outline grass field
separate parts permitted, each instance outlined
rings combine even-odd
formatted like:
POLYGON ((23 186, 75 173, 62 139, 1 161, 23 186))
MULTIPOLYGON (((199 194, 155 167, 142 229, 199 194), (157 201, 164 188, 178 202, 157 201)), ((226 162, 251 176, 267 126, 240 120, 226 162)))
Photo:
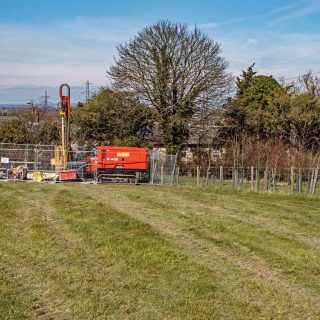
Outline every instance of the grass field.
POLYGON ((56 185, 24 183, 0 183, 0 319, 206 319, 320 319, 320 198, 294 197, 270 194, 236 193, 189 188, 179 188, 120 185, 80 185, 72 184, 56 185))

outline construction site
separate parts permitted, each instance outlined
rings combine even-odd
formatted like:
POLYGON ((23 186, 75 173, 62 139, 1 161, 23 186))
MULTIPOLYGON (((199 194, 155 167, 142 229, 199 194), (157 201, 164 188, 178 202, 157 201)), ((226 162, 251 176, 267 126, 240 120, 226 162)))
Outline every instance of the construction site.
POLYGON ((163 152, 155 150, 141 149, 133 147, 100 147, 88 150, 80 146, 74 146, 74 150, 62 151, 61 147, 52 145, 38 145, 10 144, 0 143, 0 150, 1 161, 0 174, 0 179, 10 181, 59 182, 81 182, 102 183, 107 182, 130 183, 143 183, 168 184, 172 184, 174 176, 176 159, 174 155, 168 155, 163 152))
POLYGON ((62 182, 81 182, 104 183, 108 182, 119 183, 133 183, 172 184, 176 165, 176 157, 157 150, 150 150, 146 148, 130 147, 100 146, 90 149, 86 147, 73 144, 70 138, 71 101, 70 88, 68 84, 62 84, 59 89, 60 102, 58 111, 61 118, 61 127, 60 131, 61 141, 61 145, 42 145, 20 144, 0 143, 0 150, 1 163, 0 172, 0 178, 10 181, 62 182), (66 95, 62 94, 64 89, 66 90, 66 95))
POLYGON ((320 4, 320 0, 220 1, 205 0, 117 1, 95 0, 0 0, 0 320, 320 320, 320 314, 320 4))

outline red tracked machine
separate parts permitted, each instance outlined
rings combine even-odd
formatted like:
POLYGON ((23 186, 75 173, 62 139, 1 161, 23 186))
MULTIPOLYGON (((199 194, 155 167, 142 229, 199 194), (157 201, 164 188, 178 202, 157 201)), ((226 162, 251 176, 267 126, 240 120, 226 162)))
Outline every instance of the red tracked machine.
POLYGON ((147 177, 149 174, 149 162, 148 149, 145 148, 131 147, 101 146, 97 148, 97 157, 91 157, 89 160, 89 164, 87 168, 87 172, 97 175, 98 182, 102 183, 105 182, 123 182, 136 183, 140 180, 142 176, 147 177))

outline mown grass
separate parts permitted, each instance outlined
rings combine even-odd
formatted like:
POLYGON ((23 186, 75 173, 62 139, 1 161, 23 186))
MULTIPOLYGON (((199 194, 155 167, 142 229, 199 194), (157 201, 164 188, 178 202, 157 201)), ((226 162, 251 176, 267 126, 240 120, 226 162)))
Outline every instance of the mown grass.
POLYGON ((10 183, 1 183, 0 188, 0 319, 320 319, 320 313, 320 201, 316 198, 295 197, 276 195, 203 190, 191 188, 171 188, 163 187, 107 185, 101 186, 69 184, 65 185, 50 185, 10 183))

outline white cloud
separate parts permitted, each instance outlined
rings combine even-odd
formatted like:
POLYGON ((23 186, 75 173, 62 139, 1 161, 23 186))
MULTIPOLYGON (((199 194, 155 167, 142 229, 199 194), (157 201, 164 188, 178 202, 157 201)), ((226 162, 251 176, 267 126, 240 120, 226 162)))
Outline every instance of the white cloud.
POLYGON ((198 27, 201 29, 211 29, 219 27, 222 24, 214 22, 210 22, 208 23, 204 23, 198 24, 198 27))
POLYGON ((302 17, 308 15, 318 13, 320 12, 320 1, 318 0, 308 0, 310 1, 305 1, 299 5, 291 5, 286 7, 280 8, 279 7, 277 11, 274 11, 274 13, 282 13, 282 15, 281 16, 270 21, 269 26, 273 26, 277 24, 302 17))
POLYGON ((96 19, 91 19, 79 17, 71 21, 31 27, 27 25, 13 24, 0 24, 0 84, 4 85, 9 84, 38 84, 55 85, 63 80, 78 85, 87 79, 97 84, 102 85, 107 84, 106 71, 111 63, 116 52, 116 46, 130 39, 143 25, 139 22, 100 18, 96 19))
POLYGON ((231 36, 212 34, 213 39, 221 43, 222 55, 229 61, 230 69, 235 76, 240 75, 241 71, 247 69, 254 61, 256 64, 255 68, 260 74, 273 75, 277 78, 283 76, 287 78, 295 77, 311 68, 315 72, 320 71, 319 67, 320 63, 320 36, 316 35, 296 34, 279 34, 267 32, 252 33, 250 37, 239 32, 231 36))
POLYGON ((250 46, 248 45, 254 45, 258 43, 258 40, 256 39, 250 38, 246 41, 246 45, 250 46))
MULTIPOLYGON (((113 56, 116 52, 116 46, 129 40, 146 24, 142 21, 109 19, 104 18, 92 19, 79 17, 71 21, 33 27, 17 24, 0 24, 0 85, 22 85, 51 86, 56 87, 63 82, 67 82, 73 86, 79 86, 88 79, 97 85, 104 85, 108 83, 106 72, 113 60, 113 56)), ((280 34, 264 30, 240 31, 233 33, 227 32, 222 28, 218 28, 219 23, 209 22, 198 25, 222 45, 222 55, 227 58, 230 63, 230 70, 234 75, 238 75, 255 61, 258 72, 262 74, 273 75, 277 77, 283 76, 287 78, 294 77, 308 69, 319 71, 320 53, 320 35, 292 34, 280 34)), ((278 10, 283 15, 297 8, 287 7, 278 10)))

